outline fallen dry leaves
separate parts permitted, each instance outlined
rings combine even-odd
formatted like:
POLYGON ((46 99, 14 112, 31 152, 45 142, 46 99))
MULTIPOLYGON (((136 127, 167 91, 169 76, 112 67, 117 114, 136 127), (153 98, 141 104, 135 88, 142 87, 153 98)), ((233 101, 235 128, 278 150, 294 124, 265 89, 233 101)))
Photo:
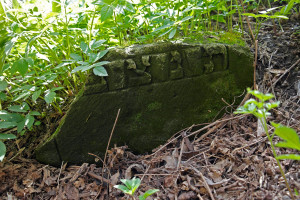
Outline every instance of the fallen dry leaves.
MULTIPOLYGON (((176 135, 165 145, 158 148, 151 155, 137 156, 126 150, 126 147, 116 147, 110 150, 108 154, 107 166, 104 170, 98 165, 85 163, 80 166, 68 166, 63 163, 60 169, 40 164, 33 160, 18 158, 12 163, 5 163, 0 170, 0 187, 1 199, 128 199, 118 190, 112 187, 116 184, 120 184, 120 179, 136 176, 142 179, 142 183, 137 194, 141 194, 147 190, 155 188, 160 189, 151 199, 187 200, 192 199, 289 199, 288 193, 269 146, 266 135, 257 133, 257 121, 252 116, 240 116, 233 119, 227 117, 204 130, 198 134, 193 134, 192 129, 186 129, 176 135), (213 129, 214 131, 200 140, 201 135, 213 129), (102 170, 105 173, 102 178, 102 170)), ((300 191, 300 181, 299 161, 282 161, 291 187, 300 191)), ((288 151, 283 149, 277 149, 279 153, 288 151)))

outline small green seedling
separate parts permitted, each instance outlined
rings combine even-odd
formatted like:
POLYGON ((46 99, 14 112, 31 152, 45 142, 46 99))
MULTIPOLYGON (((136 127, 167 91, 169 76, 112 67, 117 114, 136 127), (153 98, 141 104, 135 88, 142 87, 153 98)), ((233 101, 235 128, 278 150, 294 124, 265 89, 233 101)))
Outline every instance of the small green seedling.
POLYGON ((300 155, 296 154, 291 154, 281 155, 277 156, 274 145, 273 140, 274 135, 279 136, 283 141, 276 144, 275 146, 279 147, 295 149, 300 151, 300 142, 299 137, 295 130, 291 128, 278 124, 271 122, 271 124, 275 129, 274 133, 270 135, 267 124, 267 116, 272 115, 268 111, 279 106, 280 102, 279 101, 275 102, 267 102, 275 96, 271 94, 264 94, 256 90, 252 90, 248 88, 248 92, 257 98, 259 100, 251 99, 247 100, 243 106, 238 108, 234 113, 237 114, 253 114, 261 123, 271 145, 272 151, 275 158, 279 167, 281 173, 285 181, 286 186, 291 194, 292 199, 295 199, 285 176, 285 174, 279 161, 279 160, 284 159, 300 160, 300 155))
POLYGON ((6 147, 2 140, 11 139, 15 139, 16 137, 16 136, 12 134, 8 134, 0 133, 0 162, 2 162, 5 156, 6 152, 6 147))
MULTIPOLYGON (((135 178, 134 176, 134 178, 130 180, 126 179, 121 179, 121 182, 125 184, 123 185, 115 185, 114 187, 120 190, 126 194, 130 195, 133 200, 135 200, 134 194, 137 189, 140 185, 141 184, 141 180, 139 178, 135 178)), ((147 197, 159 191, 158 189, 151 189, 147 191, 144 194, 139 196, 139 200, 146 200, 147 197)))

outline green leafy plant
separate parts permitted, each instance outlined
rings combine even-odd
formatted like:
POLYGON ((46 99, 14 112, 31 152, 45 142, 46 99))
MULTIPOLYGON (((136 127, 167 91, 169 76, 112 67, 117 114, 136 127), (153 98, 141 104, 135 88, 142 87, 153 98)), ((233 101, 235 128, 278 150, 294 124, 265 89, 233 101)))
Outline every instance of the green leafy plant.
POLYGON ((74 53, 70 55, 72 59, 70 64, 75 62, 81 65, 77 67, 72 70, 72 74, 79 71, 84 72, 93 69, 93 73, 98 76, 108 76, 107 72, 103 66, 104 65, 109 63, 108 61, 104 61, 98 62, 108 51, 109 50, 104 50, 97 53, 98 54, 90 52, 96 49, 106 40, 100 41, 98 41, 92 40, 89 47, 85 42, 81 42, 80 46, 82 51, 85 55, 89 57, 90 58, 85 61, 82 60, 82 56, 79 55, 74 53))
POLYGON ((275 96, 271 94, 264 94, 256 90, 252 90, 248 88, 247 91, 258 99, 258 101, 252 98, 246 101, 244 105, 238 108, 234 113, 237 114, 252 114, 259 120, 262 125, 267 136, 271 146, 272 152, 282 175, 285 181, 286 186, 291 194, 292 200, 294 197, 290 187, 288 183, 284 172, 279 160, 283 159, 287 159, 300 160, 300 155, 296 154, 292 154, 280 155, 278 156, 275 150, 275 146, 279 147, 295 149, 300 151, 300 142, 299 137, 295 130, 291 128, 272 122, 271 123, 275 130, 273 134, 270 134, 268 127, 267 120, 267 116, 271 115, 270 110, 279 106, 280 102, 279 101, 275 102, 268 102, 275 96), (278 143, 274 146, 273 139, 274 135, 279 136, 283 141, 278 143))
POLYGON ((288 19, 288 17, 284 15, 274 14, 269 14, 274 10, 278 8, 279 7, 274 7, 276 8, 271 8, 264 11, 260 11, 259 14, 251 13, 245 13, 241 15, 243 15, 255 18, 256 22, 255 27, 255 40, 257 39, 259 32, 260 29, 263 22, 267 21, 269 19, 288 19))
MULTIPOLYGON (((141 183, 141 180, 139 178, 135 178, 134 176, 134 178, 130 180, 126 179, 121 179, 121 182, 125 185, 115 185, 114 187, 120 190, 126 194, 130 195, 130 197, 134 200, 135 200, 134 194, 136 190, 137 190, 141 183)), ((146 200, 147 197, 159 191, 158 189, 151 189, 147 191, 144 194, 139 196, 139 200, 146 200)))

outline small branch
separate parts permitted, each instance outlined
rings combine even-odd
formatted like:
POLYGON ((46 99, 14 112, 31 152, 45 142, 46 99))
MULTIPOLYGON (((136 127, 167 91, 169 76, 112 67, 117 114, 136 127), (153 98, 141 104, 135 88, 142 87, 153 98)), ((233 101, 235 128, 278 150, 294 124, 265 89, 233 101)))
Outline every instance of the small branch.
POLYGON ((203 176, 202 172, 198 170, 194 167, 191 165, 190 165, 194 171, 200 175, 203 181, 204 185, 204 186, 208 192, 212 200, 216 200, 215 199, 209 186, 206 181, 204 176, 203 176))
POLYGON ((104 174, 104 170, 106 167, 106 160, 109 146, 110 146, 111 139, 115 128, 117 122, 119 117, 120 111, 120 109, 119 109, 114 123, 109 139, 106 150, 103 163, 102 174, 102 179, 104 174))
MULTIPOLYGON (((289 71, 300 63, 300 59, 298 59, 291 67, 286 70, 285 71, 273 84, 273 87, 275 87, 275 86, 278 82, 280 80, 284 77, 282 76, 285 76, 289 71)), ((271 87, 270 87, 267 92, 269 92, 269 91, 271 87)))

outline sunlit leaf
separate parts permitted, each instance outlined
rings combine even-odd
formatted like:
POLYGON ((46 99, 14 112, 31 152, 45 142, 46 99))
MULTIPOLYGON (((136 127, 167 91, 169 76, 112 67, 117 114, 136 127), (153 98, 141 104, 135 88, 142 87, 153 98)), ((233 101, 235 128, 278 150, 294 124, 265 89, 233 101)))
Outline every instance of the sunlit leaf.
POLYGON ((0 91, 2 91, 6 89, 8 85, 6 81, 5 80, 1 80, 3 81, 0 81, 0 91))
POLYGON ((70 56, 71 58, 77 61, 82 61, 82 56, 79 55, 74 53, 71 53, 70 56))
POLYGON ((101 20, 102 22, 112 17, 113 15, 113 7, 109 5, 104 5, 106 6, 102 7, 100 14, 101 14, 101 20))
POLYGON ((159 191, 158 189, 151 189, 147 191, 144 193, 145 194, 139 196, 139 200, 146 200, 147 197, 159 191))
POLYGON ((35 91, 32 95, 32 100, 35 102, 39 97, 42 91, 40 90, 35 91))
POLYGON ((177 29, 175 28, 173 28, 169 35, 169 39, 171 39, 175 36, 177 29))
POLYGON ((295 130, 286 126, 280 125, 276 127, 274 133, 280 137, 280 138, 284 140, 283 142, 280 142, 275 145, 278 147, 290 148, 295 149, 300 151, 300 140, 298 135, 295 130))
POLYGON ((49 104, 53 102, 55 97, 56 97, 56 93, 54 91, 48 90, 45 92, 45 96, 44 97, 47 104, 49 104))
POLYGON ((3 128, 12 128, 16 126, 17 124, 14 122, 12 122, 0 121, 0 129, 3 128))
POLYGON ((15 62, 14 63, 11 69, 11 73, 14 74, 17 70, 22 76, 26 76, 25 75, 28 70, 28 61, 27 63, 26 59, 22 58, 20 59, 15 62))
POLYGON ((98 66, 94 68, 93 71, 95 75, 100 76, 108 76, 107 72, 105 68, 101 66, 98 66))
POLYGON ((277 156, 277 159, 281 160, 285 159, 296 160, 300 160, 300 155, 294 154, 285 154, 283 155, 277 156))
POLYGON ((27 116, 26 114, 25 121, 25 127, 26 125, 29 130, 32 126, 34 122, 34 117, 29 114, 27 116))

